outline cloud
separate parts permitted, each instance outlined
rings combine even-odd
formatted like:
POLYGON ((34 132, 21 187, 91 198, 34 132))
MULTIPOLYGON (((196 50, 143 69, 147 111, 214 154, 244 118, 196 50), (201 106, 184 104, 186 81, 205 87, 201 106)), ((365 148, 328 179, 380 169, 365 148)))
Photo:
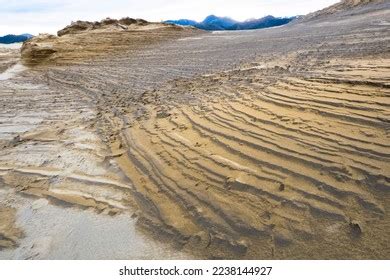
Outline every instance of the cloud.
POLYGON ((0 35, 11 33, 17 34, 28 32, 34 34, 43 32, 54 33, 74 20, 99 20, 106 17, 118 18, 127 16, 137 18, 143 18, 152 21, 159 21, 169 19, 189 18, 190 19, 201 20, 209 14, 215 14, 221 16, 228 16, 240 20, 251 18, 259 18, 266 15, 283 16, 289 16, 305 14, 325 7, 339 1, 337 0, 254 0, 199 0, 195 1, 173 0, 99 0, 92 1, 88 0, 20 0, 15 1, 5 0, 0 0, 0 35))
POLYGON ((23 13, 35 13, 46 12, 52 10, 58 9, 63 7, 65 1, 38 1, 34 0, 30 1, 23 1, 25 0, 15 2, 0 0, 0 12, 1 14, 10 13, 16 13, 14 14, 23 13))

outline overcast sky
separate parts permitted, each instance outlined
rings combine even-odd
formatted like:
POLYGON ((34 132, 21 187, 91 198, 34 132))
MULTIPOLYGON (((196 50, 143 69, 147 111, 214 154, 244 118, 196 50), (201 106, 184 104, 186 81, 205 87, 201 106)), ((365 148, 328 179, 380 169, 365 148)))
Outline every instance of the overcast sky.
POLYGON ((186 18, 201 21, 208 15, 213 14, 219 16, 227 16, 239 20, 262 17, 266 15, 283 16, 303 15, 323 8, 340 1, 338 0, 195 0, 191 1, 179 0, 64 0, 0 0, 0 35, 28 33, 35 34, 46 32, 53 33, 67 25, 73 20, 99 20, 107 17, 118 18, 127 16, 135 18, 141 18, 152 21, 186 18))

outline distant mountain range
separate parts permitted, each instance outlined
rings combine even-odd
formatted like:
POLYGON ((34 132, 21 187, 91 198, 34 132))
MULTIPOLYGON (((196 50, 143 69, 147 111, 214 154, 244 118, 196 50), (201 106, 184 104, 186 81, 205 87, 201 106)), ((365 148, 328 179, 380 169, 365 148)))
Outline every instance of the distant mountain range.
POLYGON ((0 43, 4 44, 8 44, 15 43, 24 42, 34 36, 30 34, 26 34, 16 35, 10 34, 2 37, 0 37, 0 43))
MULTIPOLYGON (((174 20, 169 20, 164 22, 174 24, 185 26, 192 26, 201 29, 210 31, 227 30, 240 30, 259 29, 272 27, 284 25, 295 19, 297 17, 290 17, 282 18, 278 17, 268 16, 258 19, 254 19, 248 20, 241 22, 235 20, 228 17, 218 17, 214 15, 210 15, 201 22, 197 22, 193 20, 186 19, 174 20)), ((2 37, 0 35, 0 44, 9 44, 23 42, 34 36, 30 34, 24 34, 16 35, 10 34, 2 37)))
POLYGON ((294 17, 280 18, 278 17, 268 16, 258 19, 253 19, 241 22, 232 19, 228 17, 218 17, 214 15, 210 15, 201 22, 197 22, 189 19, 169 20, 164 22, 174 24, 185 26, 193 26, 197 28, 210 31, 227 30, 238 30, 259 29, 272 27, 284 25, 296 18, 294 17))

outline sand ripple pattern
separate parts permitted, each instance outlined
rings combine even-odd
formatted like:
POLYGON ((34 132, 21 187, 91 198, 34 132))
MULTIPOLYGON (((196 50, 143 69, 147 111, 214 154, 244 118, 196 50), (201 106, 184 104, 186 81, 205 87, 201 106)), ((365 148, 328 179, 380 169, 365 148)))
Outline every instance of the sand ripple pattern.
MULTIPOLYGON (((97 200, 92 191, 88 198, 110 213, 120 208, 135 208, 139 226, 158 239, 171 242, 181 249, 205 258, 303 258, 307 259, 342 258, 389 258, 390 152, 389 130, 390 126, 390 59, 388 50, 390 35, 387 27, 363 13, 351 15, 351 20, 317 21, 311 25, 301 23, 271 30, 199 35, 197 40, 176 40, 135 50, 123 56, 114 56, 71 66, 45 69, 38 73, 36 79, 63 94, 64 108, 76 108, 82 104, 97 112, 92 124, 88 118, 88 129, 93 130, 110 153, 99 157, 104 162, 116 162, 111 181, 104 177, 84 176, 76 171, 68 176, 68 180, 96 184, 95 191, 104 197, 97 200), (109 200, 110 196, 120 197, 117 201, 109 200)), ((389 20, 390 14, 388 9, 374 10, 376 18, 389 20)), ((53 176, 46 171, 34 170, 41 176, 53 176)), ((63 194, 57 189, 56 198, 61 200, 63 194)), ((80 189, 85 191, 87 187, 82 183, 80 189)))

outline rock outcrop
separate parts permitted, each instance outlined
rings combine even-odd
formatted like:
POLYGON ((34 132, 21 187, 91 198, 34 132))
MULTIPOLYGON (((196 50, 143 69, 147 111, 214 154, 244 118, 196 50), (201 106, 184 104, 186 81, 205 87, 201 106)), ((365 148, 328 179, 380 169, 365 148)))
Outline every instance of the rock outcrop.
POLYGON ((76 21, 67 26, 63 29, 58 31, 57 34, 59 36, 63 36, 69 34, 77 34, 81 32, 98 29, 103 29, 108 26, 118 27, 121 29, 127 29, 129 25, 146 25, 151 23, 141 19, 135 19, 127 17, 119 20, 115 19, 107 18, 99 22, 98 21, 94 22, 86 21, 76 21))
POLYGON ((21 51, 21 56, 23 61, 28 62, 27 64, 37 64, 47 60, 50 56, 57 52, 53 45, 57 37, 53 35, 47 34, 41 34, 38 36, 34 37, 34 39, 24 42, 21 51))
POLYGON ((29 40, 23 44, 21 51, 22 62, 27 65, 40 65, 49 63, 62 64, 72 64, 93 57, 131 50, 143 47, 148 44, 171 38, 176 38, 202 32, 193 28, 181 27, 175 25, 163 23, 154 23, 139 19, 134 19, 126 17, 119 20, 107 18, 99 22, 79 21, 72 22, 70 25, 57 32, 58 36, 46 34, 41 34, 29 40))

